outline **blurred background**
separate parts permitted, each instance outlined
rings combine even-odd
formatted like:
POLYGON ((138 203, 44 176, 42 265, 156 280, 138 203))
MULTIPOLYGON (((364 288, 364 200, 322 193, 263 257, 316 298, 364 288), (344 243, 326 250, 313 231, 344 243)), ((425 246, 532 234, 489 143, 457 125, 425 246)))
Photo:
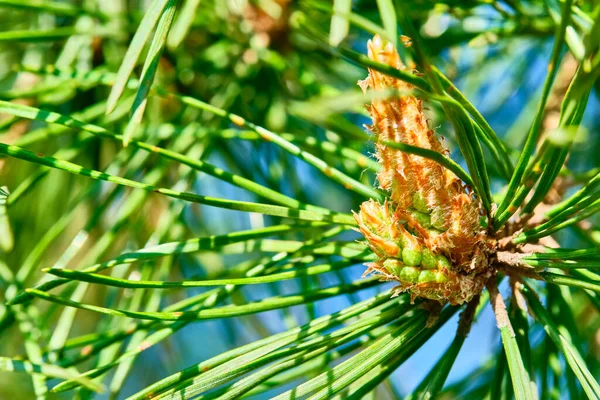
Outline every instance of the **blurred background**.
MULTIPOLYGON (((179 95, 194 97, 270 129, 366 185, 373 186, 376 167, 372 140, 364 125, 371 123, 363 107, 366 100, 356 83, 367 76, 367 70, 344 58, 327 43, 342 41, 344 47, 365 55, 367 40, 377 33, 396 43, 375 1, 353 1, 349 29, 342 39, 330 36, 334 3, 326 1, 258 0, 188 0, 181 2, 158 66, 155 84, 179 95)), ((70 266, 73 270, 157 242, 157 233, 168 228, 161 241, 221 234, 276 224, 278 219, 264 215, 226 210, 173 200, 53 170, 47 173, 24 161, 2 158, 0 162, 0 184, 17 197, 7 207, 14 243, 0 250, 0 262, 14 274, 29 267, 22 284, 27 288, 43 278, 42 267, 70 266)), ((116 72, 150 1, 85 0, 45 2, 29 7, 27 2, 0 1, 0 98, 70 115, 123 133, 135 91, 128 88, 114 113, 105 116, 106 101, 116 72)), ((550 58, 554 28, 550 12, 541 2, 424 0, 410 2, 410 18, 418 27, 437 67, 444 72, 480 111, 516 157, 532 121, 550 58)), ((300 200, 342 212, 356 210, 364 198, 335 183, 304 161, 211 113, 184 105, 170 97, 150 96, 142 124, 133 137, 173 148, 300 200)), ((17 119, 0 113, 0 141, 66 159, 96 170, 110 170, 113 174, 220 198, 257 201, 257 196, 208 175, 136 150, 56 125, 17 119)), ((141 353, 116 398, 123 398, 174 372, 235 347, 328 314, 390 287, 389 283, 346 296, 257 315, 189 324, 157 345, 141 353)), ((450 374, 448 384, 470 381, 472 385, 498 361, 491 357, 501 343, 489 305, 476 322, 450 374)), ((390 377, 391 386, 382 388, 377 398, 403 397, 418 384, 453 339, 457 316, 390 377)), ((232 267, 264 257, 260 250, 233 253, 205 252, 178 256, 163 274, 169 280, 216 278, 232 267)), ((598 84, 588 104, 581 133, 568 166, 584 182, 589 170, 600 167, 598 84)), ((232 300, 240 302, 358 279, 366 268, 360 264, 340 272, 272 284, 250 285, 237 292, 232 300)), ((0 305, 0 355, 16 357, 25 353, 24 338, 9 311, 0 305)), ((59 341, 54 330, 63 308, 40 302, 33 335, 43 344, 59 341)), ((31 379, 27 375, 0 372, 0 399, 33 398, 31 379)), ((79 310, 67 337, 77 337, 113 327, 99 314, 79 310)), ((444 140, 454 159, 462 162, 449 124, 445 122, 438 103, 426 103, 431 126, 444 140)), ((86 303, 115 305, 132 297, 134 292, 92 285, 83 296, 86 303)), ((163 290, 157 299, 162 308, 204 290, 163 290)), ((494 192, 507 183, 488 153, 494 192)), ((558 108, 567 86, 557 84, 548 107, 558 108)), ((144 273, 124 265, 114 269, 113 276, 130 277, 144 273)), ((12 295, 10 282, 0 275, 0 300, 12 295)), ((569 82, 575 69, 566 65, 559 74, 558 81, 569 82)), ((564 244, 576 247, 582 239, 574 235, 559 237, 564 244)), ((583 325, 594 327, 588 310, 581 310, 583 325)), ((539 343, 543 332, 531 331, 532 344, 539 343)), ((399 44, 407 65, 411 65, 410 52, 399 44)), ((359 239, 358 234, 346 232, 343 239, 359 239)), ((549 130, 557 123, 550 117, 544 123, 549 130)), ((289 240, 304 240, 303 234, 293 234, 289 240)), ((598 358, 598 345, 588 353, 598 358)), ((70 393, 54 398, 72 398, 70 393)), ((95 398, 110 398, 107 392, 95 398)))

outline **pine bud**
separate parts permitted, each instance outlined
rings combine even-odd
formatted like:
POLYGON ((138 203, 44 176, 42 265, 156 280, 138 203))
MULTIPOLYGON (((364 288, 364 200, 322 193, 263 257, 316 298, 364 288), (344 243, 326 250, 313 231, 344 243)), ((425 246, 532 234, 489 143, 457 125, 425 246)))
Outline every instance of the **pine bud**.
POLYGON ((362 203, 359 212, 354 214, 356 220, 359 226, 360 231, 366 238, 371 249, 379 256, 395 257, 401 255, 401 248, 399 244, 399 234, 394 221, 389 211, 389 207, 387 202, 382 205, 372 200, 362 203))
POLYGON ((436 281, 436 273, 432 271, 426 270, 422 270, 419 275, 418 280, 419 283, 434 282, 436 281))
POLYGON ((421 264, 422 257, 422 253, 419 250, 406 247, 402 251, 402 258, 405 264, 405 265, 412 266, 417 266, 421 264))
MULTIPOLYGON (((445 155, 446 151, 433 131, 429 128, 422 106, 422 100, 410 94, 413 88, 410 84, 371 69, 368 78, 358 83, 363 91, 396 89, 403 94, 393 98, 376 98, 367 108, 373 121, 371 129, 376 138, 377 154, 382 166, 377 178, 381 188, 389 192, 388 198, 383 205, 371 200, 364 202, 355 217, 363 234, 371 248, 379 258, 378 262, 370 265, 367 272, 375 271, 384 275, 386 279, 395 279, 400 283, 399 290, 411 290, 411 295, 460 305, 481 291, 490 274, 487 264, 487 244, 485 230, 480 224, 479 201, 473 198, 463 183, 450 171, 435 161, 385 146, 385 142, 400 142, 434 151, 445 155)), ((384 44, 378 35, 368 42, 369 59, 406 71, 396 50, 391 44, 384 44)))
POLYGON ((386 259, 383 263, 383 267, 390 275, 398 277, 400 274, 401 269, 405 266, 404 265, 401 260, 393 258, 388 258, 390 259, 386 259))
POLYGON ((429 249, 428 248, 424 248, 422 252, 422 264, 425 269, 437 269, 438 267, 438 259, 434 253, 429 249))
POLYGON ((420 274, 420 270, 418 268, 412 267, 405 267, 400 270, 399 277, 400 281, 403 282, 402 281, 410 284, 413 283, 417 283, 420 274))
POLYGON ((417 193, 413 193, 412 199, 413 203, 412 204, 415 209, 423 213, 429 214, 430 212, 429 207, 427 203, 420 193, 416 192, 417 193))

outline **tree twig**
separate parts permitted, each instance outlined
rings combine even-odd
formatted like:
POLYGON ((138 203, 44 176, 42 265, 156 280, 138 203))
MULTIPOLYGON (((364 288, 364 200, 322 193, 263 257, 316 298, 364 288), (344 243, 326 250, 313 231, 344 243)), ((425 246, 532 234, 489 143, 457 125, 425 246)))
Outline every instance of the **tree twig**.
POLYGON ((486 284, 486 286, 490 295, 490 302, 492 306, 496 319, 498 328, 501 329, 507 327, 513 338, 515 334, 509 319, 505 303, 498 289, 496 281, 496 277, 492 277, 486 284))
POLYGON ((460 318, 458 327, 457 334, 466 337, 469 333, 473 323, 476 311, 480 301, 480 295, 476 295, 467 305, 464 311, 460 314, 460 318))

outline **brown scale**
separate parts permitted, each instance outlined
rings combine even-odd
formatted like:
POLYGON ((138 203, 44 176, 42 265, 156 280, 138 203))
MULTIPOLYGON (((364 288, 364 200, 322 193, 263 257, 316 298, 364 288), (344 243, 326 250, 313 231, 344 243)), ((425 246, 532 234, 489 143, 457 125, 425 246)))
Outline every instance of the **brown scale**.
MULTIPOLYGON (((400 193, 407 191, 420 193, 432 209, 440 207, 447 203, 448 199, 444 192, 445 180, 445 173, 443 168, 435 162, 422 157, 404 153, 379 145, 383 170, 378 177, 382 188, 389 190, 392 181, 396 186, 393 192, 400 193)), ((427 125, 427 121, 422 111, 422 101, 412 96, 404 96, 394 100, 376 100, 368 109, 372 116, 374 122, 373 131, 380 140, 402 142, 412 145, 442 152, 443 148, 427 125)), ((390 78, 381 79, 378 74, 371 71, 369 77, 360 83, 364 91, 369 87, 376 89, 383 89, 382 85, 390 85, 400 90, 411 90, 412 86, 401 81, 390 78)), ((381 54, 391 59, 389 64, 399 68, 403 67, 392 47, 387 46, 381 54)), ((406 208, 411 205, 412 201, 401 194, 392 197, 401 207, 406 208)), ((374 40, 369 47, 371 57, 377 54, 374 40)), ((385 57, 377 57, 378 61, 386 62, 385 57)))
POLYGON ((448 230, 437 236, 426 241, 428 247, 433 250, 444 249, 449 253, 453 262, 462 269, 469 270, 468 265, 478 244, 482 242, 482 236, 481 229, 478 222, 479 218, 478 209, 474 207, 474 204, 468 196, 464 193, 459 193, 453 200, 450 215, 452 222, 448 230))

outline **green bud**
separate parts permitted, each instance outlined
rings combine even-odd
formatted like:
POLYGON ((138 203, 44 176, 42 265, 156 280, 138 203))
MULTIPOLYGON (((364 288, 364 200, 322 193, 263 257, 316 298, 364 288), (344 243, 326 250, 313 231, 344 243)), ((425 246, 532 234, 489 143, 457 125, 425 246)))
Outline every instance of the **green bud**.
POLYGON ((431 222, 429 214, 424 213, 416 210, 412 210, 411 212, 411 216, 413 217, 415 221, 419 223, 422 227, 427 228, 431 227, 431 222))
POLYGON ((422 253, 418 250, 405 247, 402 251, 402 258, 404 262, 405 265, 410 266, 417 266, 421 264, 422 257, 422 253))
POLYGON ((429 214, 430 211, 428 206, 424 198, 420 193, 416 192, 414 192, 412 197, 413 203, 413 207, 417 210, 423 213, 429 214))
POLYGON ((434 255, 432 251, 425 247, 422 251, 422 259, 421 263, 424 268, 429 269, 437 269, 438 267, 438 260, 436 256, 437 255, 434 255))
POLYGON ((444 232, 442 232, 438 230, 433 228, 429 228, 428 230, 427 228, 428 235, 432 238, 434 238, 444 232))
POLYGON ((444 273, 439 271, 436 273, 435 280, 438 283, 445 283, 449 281, 449 280, 448 276, 444 273))
POLYGON ((452 266, 450 262, 445 256, 441 255, 437 255, 438 265, 441 268, 445 268, 450 270, 452 267, 452 266))
POLYGON ((400 271, 399 275, 398 275, 401 281, 411 283, 417 283, 419 277, 420 271, 418 268, 412 267, 405 267, 400 270, 400 271))
POLYGON ((439 209, 435 209, 431 212, 430 217, 431 225, 435 228, 441 231, 446 231, 448 228, 442 211, 441 208, 439 209))
POLYGON ((436 281, 436 274, 434 271, 426 270, 425 270, 420 272, 418 279, 418 283, 421 283, 432 282, 436 281))
POLYGON ((403 264, 401 260, 393 258, 388 258, 383 262, 383 266, 390 274, 395 276, 399 276, 401 270, 404 265, 403 264))
POLYGON ((407 247, 410 243, 408 239, 402 234, 400 234, 396 240, 396 244, 401 248, 407 247))

